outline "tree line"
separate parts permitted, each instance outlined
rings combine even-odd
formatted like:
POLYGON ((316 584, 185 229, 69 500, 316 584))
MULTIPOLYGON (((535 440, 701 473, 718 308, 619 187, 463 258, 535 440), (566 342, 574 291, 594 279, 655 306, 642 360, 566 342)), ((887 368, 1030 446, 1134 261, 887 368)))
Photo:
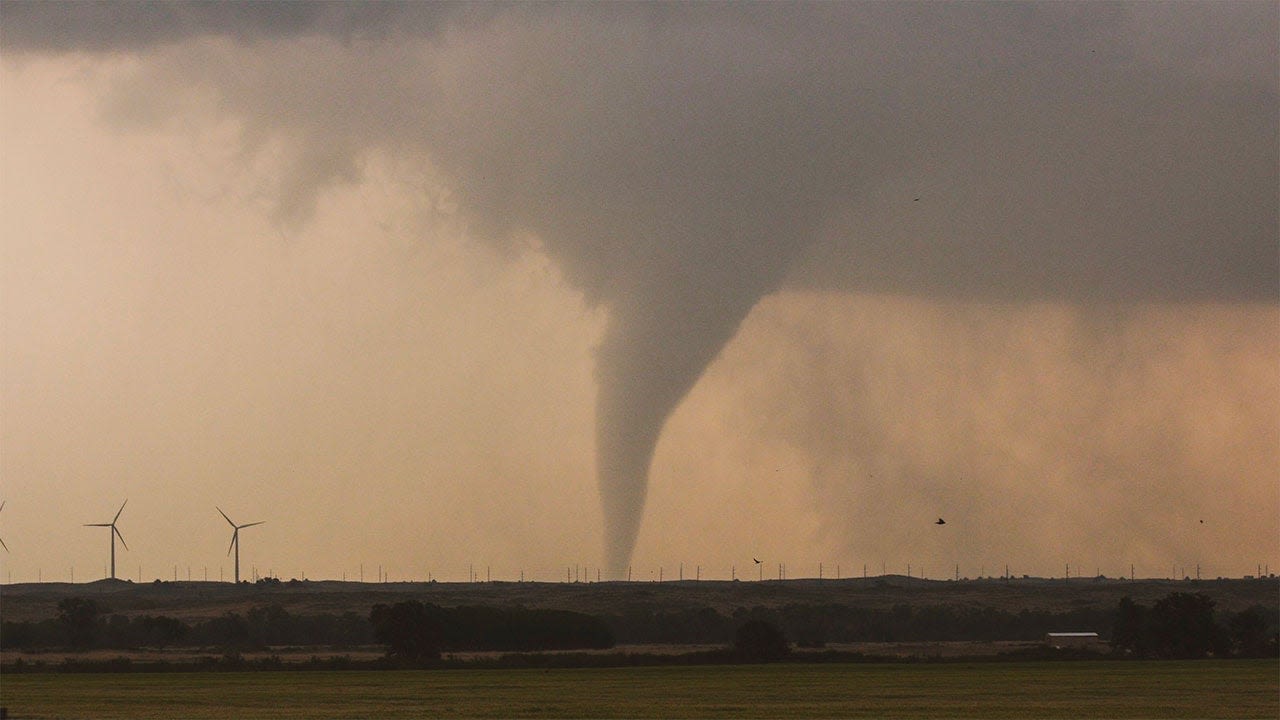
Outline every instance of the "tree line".
POLYGON ((347 647, 371 644, 375 641, 367 618, 353 612, 338 614, 295 615, 277 605, 254 607, 243 614, 232 612, 190 624, 180 619, 161 615, 140 615, 131 617, 112 613, 110 608, 92 599, 72 597, 59 601, 55 617, 35 622, 4 621, 0 626, 0 646, 19 649, 70 648, 75 650, 186 647, 215 647, 240 650, 285 645, 321 645, 347 647))
POLYGON ((296 615, 276 604, 251 608, 243 615, 231 612, 192 624, 167 616, 112 614, 109 608, 91 599, 67 598, 59 602, 56 616, 39 622, 0 622, 0 646, 19 649, 70 648, 75 650, 186 647, 214 647, 231 650, 263 649, 274 646, 324 646, 343 648, 382 643, 393 650, 415 633, 429 637, 432 652, 489 650, 526 651, 609 648, 615 644, 611 630, 598 618, 570 611, 467 606, 447 608, 412 601, 391 606, 376 605, 367 617, 356 613, 296 615))
POLYGON ((370 612, 369 620, 377 641, 387 647, 389 656, 410 660, 439 658, 442 651, 535 651, 612 648, 615 643, 613 632, 599 618, 571 611, 557 610, 471 606, 447 608, 415 601, 405 601, 390 605, 375 605, 370 612))
POLYGON ((836 604, 741 608, 724 613, 712 608, 671 610, 635 609, 599 616, 561 610, 465 606, 448 608, 413 600, 374 607, 367 616, 356 613, 299 615, 273 604, 190 623, 172 617, 151 615, 123 616, 91 599, 67 598, 58 603, 56 616, 39 622, 0 622, 0 646, 13 649, 119 649, 191 647, 249 650, 280 646, 324 646, 340 649, 381 643, 391 656, 418 659, 438 658, 442 652, 475 651, 527 652, 610 648, 617 644, 669 644, 736 645, 736 635, 747 623, 765 624, 799 647, 820 648, 828 643, 865 642, 1039 640, 1052 631, 1093 630, 1110 642, 1118 653, 1133 657, 1277 656, 1278 609, 1255 607, 1236 613, 1216 612, 1213 601, 1203 594, 1172 593, 1149 608, 1124 597, 1116 608, 1080 608, 1059 612, 1040 610, 1008 611, 990 607, 934 605, 872 609, 836 604))
POLYGON ((1185 659, 1207 657, 1276 657, 1280 652, 1280 635, 1277 631, 1277 612, 1257 606, 1221 618, 1214 610, 1215 602, 1203 593, 1172 593, 1148 607, 1137 603, 1127 596, 1119 601, 1111 636, 1112 645, 1118 652, 1135 657, 1150 658, 1185 659))
POLYGON ((1067 630, 1087 630, 1110 627, 1115 611, 1101 608, 1083 608, 1060 612, 1041 610, 1007 611, 991 607, 899 604, 891 608, 877 609, 837 604, 808 605, 792 604, 779 607, 739 608, 726 615, 709 608, 670 611, 639 609, 604 617, 621 643, 676 643, 727 644, 739 626, 750 620, 761 620, 779 628, 800 647, 821 647, 828 643, 867 642, 1039 640, 1048 632, 1067 630))

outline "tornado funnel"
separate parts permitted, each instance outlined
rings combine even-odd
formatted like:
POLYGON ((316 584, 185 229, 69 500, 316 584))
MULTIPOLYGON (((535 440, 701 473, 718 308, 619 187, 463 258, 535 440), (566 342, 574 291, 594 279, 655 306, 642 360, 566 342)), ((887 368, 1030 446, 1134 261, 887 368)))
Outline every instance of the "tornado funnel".
MULTIPOLYGON (((605 524, 605 564, 615 576, 628 566, 641 526, 653 454, 666 421, 727 342, 735 335, 742 321, 772 283, 771 273, 758 273, 754 282, 668 282, 611 307, 610 320, 596 357, 598 388, 596 408, 597 473, 605 524)), ((718 273, 715 266, 698 271, 699 281, 718 273)))

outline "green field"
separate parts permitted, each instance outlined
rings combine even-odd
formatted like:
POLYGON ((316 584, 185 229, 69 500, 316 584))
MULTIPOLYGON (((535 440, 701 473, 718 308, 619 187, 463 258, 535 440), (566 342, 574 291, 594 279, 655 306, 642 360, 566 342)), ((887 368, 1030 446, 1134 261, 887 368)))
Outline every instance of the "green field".
POLYGON ((1280 717, 1280 662, 1238 661, 883 664, 667 667, 593 669, 121 674, 9 674, 0 679, 0 701, 15 718, 226 718, 609 717, 744 717, 1273 718, 1280 717))

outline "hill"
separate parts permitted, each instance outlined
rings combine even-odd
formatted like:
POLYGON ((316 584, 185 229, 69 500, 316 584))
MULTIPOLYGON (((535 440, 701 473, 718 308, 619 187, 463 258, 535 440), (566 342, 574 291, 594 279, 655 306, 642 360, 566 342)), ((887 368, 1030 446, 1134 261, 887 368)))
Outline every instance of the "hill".
POLYGON ((595 615, 623 615, 634 612, 669 613, 710 608, 727 616, 740 609, 838 605, 873 610, 887 610, 901 605, 1062 613, 1086 609, 1113 610, 1124 595, 1148 605, 1172 592, 1202 593, 1213 599, 1219 611, 1238 612, 1255 605, 1274 609, 1280 596, 1280 578, 1203 580, 1045 579, 1031 578, 946 581, 887 576, 872 578, 829 580, 548 583, 479 582, 473 583, 370 583, 327 581, 265 581, 257 583, 175 582, 136 583, 114 579, 80 584, 58 583, 15 584, 0 586, 0 619, 13 622, 36 621, 56 616, 58 602, 69 597, 92 598, 115 615, 163 615, 193 622, 266 605, 276 605, 295 615, 356 613, 366 617, 374 604, 389 604, 410 599, 447 607, 474 605, 569 610, 595 615))

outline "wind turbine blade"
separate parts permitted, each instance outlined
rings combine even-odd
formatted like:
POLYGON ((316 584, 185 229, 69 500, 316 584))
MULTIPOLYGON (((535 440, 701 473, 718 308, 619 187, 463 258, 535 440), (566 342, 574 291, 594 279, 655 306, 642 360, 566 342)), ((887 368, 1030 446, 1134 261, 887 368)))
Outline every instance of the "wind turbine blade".
POLYGON ((231 542, 229 546, 227 555, 230 556, 232 550, 235 546, 237 541, 238 535, 238 527, 233 534, 231 542))
POLYGON ((225 513, 215 506, 218 510, 220 514, 224 517, 230 525, 234 528, 236 527, 235 523, 232 521, 230 519, 225 513))
POLYGON ((93 524, 84 524, 84 526, 91 527, 113 527, 113 523, 97 523, 93 524))
POLYGON ((120 540, 125 549, 128 550, 127 544, 119 530, 114 525, 111 525, 112 529, 115 534, 120 540))
POLYGON ((122 504, 120 508, 113 519, 112 524, 118 519, 124 508, 127 503, 127 499, 122 504))
POLYGON ((238 529, 241 529, 258 525, 264 524, 266 521, 259 521, 257 522, 251 523, 243 525, 238 526, 238 529))
POLYGON ((0 547, 4 548, 5 552, 9 552, 9 549, 8 549, 6 544, 4 543, 2 539, 0 539, 0 547))
POLYGON ((2 510, 5 504, 5 501, 1 500, 0 501, 0 510, 2 510))

